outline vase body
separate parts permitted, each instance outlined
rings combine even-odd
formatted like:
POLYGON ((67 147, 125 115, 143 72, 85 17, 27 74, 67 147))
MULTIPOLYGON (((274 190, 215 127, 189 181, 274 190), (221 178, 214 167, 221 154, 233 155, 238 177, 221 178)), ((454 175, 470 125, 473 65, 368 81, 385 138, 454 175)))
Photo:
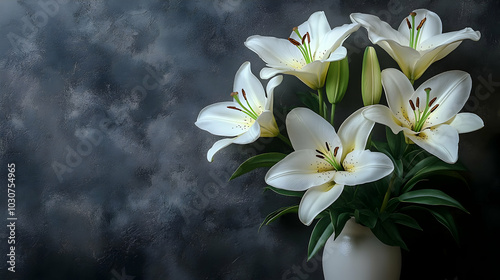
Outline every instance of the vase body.
POLYGON ((384 244, 376 238, 369 228, 356 223, 354 219, 349 219, 340 235, 334 241, 334 234, 327 241, 324 248, 322 261, 325 280, 399 280, 401 269, 401 251, 399 247, 389 246, 384 244))

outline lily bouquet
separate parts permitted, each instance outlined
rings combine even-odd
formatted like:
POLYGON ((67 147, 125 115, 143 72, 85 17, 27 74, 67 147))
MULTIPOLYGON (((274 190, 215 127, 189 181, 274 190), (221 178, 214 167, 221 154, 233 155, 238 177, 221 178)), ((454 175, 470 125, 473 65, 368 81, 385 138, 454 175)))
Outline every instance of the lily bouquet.
POLYGON ((202 109, 196 122, 198 127, 215 135, 229 137, 217 141, 207 153, 209 162, 219 150, 231 144, 249 144, 261 137, 277 137, 283 141, 285 152, 267 152, 251 157, 240 165, 231 178, 235 178, 258 168, 270 168, 265 177, 266 188, 282 195, 300 197, 300 203, 277 210, 266 217, 263 224, 268 224, 284 214, 297 213, 301 222, 308 226, 314 223, 308 250, 308 258, 314 257, 331 235, 337 238, 350 218, 369 228, 378 239, 388 245, 407 248, 400 232, 401 226, 422 230, 419 222, 410 215, 415 211, 427 211, 449 230, 456 239, 457 231, 451 209, 467 210, 455 199, 438 189, 425 187, 424 181, 436 175, 463 179, 464 166, 457 162, 459 134, 473 131, 483 127, 483 120, 473 113, 459 113, 469 97, 472 85, 471 76, 464 71, 454 70, 439 74, 423 82, 415 89, 414 84, 432 63, 445 57, 467 39, 478 41, 481 33, 470 28, 442 34, 441 19, 434 13, 423 8, 410 13, 396 30, 375 16, 357 13, 351 14, 352 23, 331 29, 324 12, 314 12, 307 21, 292 29, 290 36, 285 39, 255 35, 246 39, 245 46, 257 54, 267 65, 260 72, 260 78, 269 80, 265 89, 258 78, 252 73, 250 63, 245 61, 236 73, 230 101, 217 103, 202 109), (361 72, 361 93, 364 104, 343 121, 337 130, 334 125, 335 110, 348 89, 349 72, 348 51, 342 44, 354 32, 364 26, 371 42, 386 51, 399 65, 400 69, 385 69, 381 71, 375 49, 369 45, 365 50, 361 72), (286 116, 286 132, 279 130, 273 112, 273 90, 283 82, 282 73, 295 76, 314 92, 299 95, 305 106, 291 109, 286 116), (386 126, 386 141, 375 141, 372 137, 372 129, 376 123, 386 126), (387 106, 378 104, 384 90, 387 106))

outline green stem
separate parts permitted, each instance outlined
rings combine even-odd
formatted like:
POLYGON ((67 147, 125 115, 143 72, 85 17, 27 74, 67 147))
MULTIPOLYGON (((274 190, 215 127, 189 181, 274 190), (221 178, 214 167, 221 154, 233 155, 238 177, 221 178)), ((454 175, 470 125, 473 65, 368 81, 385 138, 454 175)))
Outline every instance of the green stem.
POLYGON ((323 97, 323 93, 324 89, 323 88, 319 88, 317 91, 318 96, 319 108, 319 114, 324 118, 328 120, 326 117, 326 108, 324 106, 323 97))
POLYGON ((387 206, 391 193, 394 182, 396 178, 396 176, 394 171, 390 181, 388 188, 385 194, 384 199, 380 210, 381 214, 385 209, 387 206))
POLYGON ((330 120, 331 125, 334 126, 334 118, 336 106, 336 104, 334 103, 331 104, 330 120))
POLYGON ((278 133, 277 137, 283 141, 284 142, 291 147, 292 147, 292 145, 289 139, 280 133, 278 133))

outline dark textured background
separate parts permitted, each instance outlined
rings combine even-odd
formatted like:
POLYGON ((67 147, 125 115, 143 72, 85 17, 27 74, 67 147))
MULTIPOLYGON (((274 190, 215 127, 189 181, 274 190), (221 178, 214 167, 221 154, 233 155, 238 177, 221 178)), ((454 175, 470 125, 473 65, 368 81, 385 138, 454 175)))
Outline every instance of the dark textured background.
MULTIPOLYGON (((428 8, 442 17, 444 31, 454 31, 468 26, 483 33, 480 42, 466 41, 447 57, 431 66, 417 84, 440 72, 457 68, 469 72, 474 80, 471 97, 464 110, 478 114, 485 122, 484 129, 460 137, 460 160, 470 169, 469 186, 448 182, 447 191, 459 199, 470 211, 471 215, 457 213, 461 239, 459 245, 453 242, 449 234, 427 216, 423 216, 424 233, 408 231, 409 252, 403 252, 403 279, 496 279, 500 224, 499 140, 500 136, 500 33, 497 1, 246 1, 237 0, 163 1, 158 0, 20 1, 0 1, 0 182, 0 228, 0 279, 321 279, 322 272, 317 260, 305 264, 308 239, 312 228, 301 225, 295 215, 290 215, 258 231, 259 225, 267 214, 281 206, 293 204, 296 200, 262 192, 264 169, 228 182, 229 176, 242 161, 276 142, 261 140, 249 146, 232 146, 217 154, 213 163, 206 162, 206 152, 217 138, 193 126, 198 113, 205 105, 228 100, 235 72, 244 60, 251 61, 253 72, 257 74, 264 63, 243 45, 246 37, 257 34, 287 37, 293 27, 303 22, 315 11, 324 10, 332 27, 347 23, 351 12, 374 13, 396 27, 413 8, 428 8), (7 163, 16 163, 17 262, 15 274, 6 272, 7 236, 7 191, 7 163)), ((338 110, 337 119, 342 119, 360 106, 359 79, 362 52, 369 43, 363 28, 346 41, 351 62, 351 82, 348 95, 338 110)), ((276 91, 276 106, 296 106, 293 92, 308 89, 293 77, 287 76, 276 91)), ((382 68, 398 66, 377 46, 382 68)))

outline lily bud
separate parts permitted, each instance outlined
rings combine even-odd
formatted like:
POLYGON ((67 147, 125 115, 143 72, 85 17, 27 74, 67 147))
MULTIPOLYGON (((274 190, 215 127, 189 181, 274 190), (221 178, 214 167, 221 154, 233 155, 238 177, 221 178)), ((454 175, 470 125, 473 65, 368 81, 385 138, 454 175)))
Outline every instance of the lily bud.
POLYGON ((331 104, 336 104, 340 102, 343 98, 347 89, 349 78, 349 70, 348 59, 347 57, 339 61, 334 61, 330 62, 326 80, 325 85, 325 89, 328 100, 331 104))
POLYGON ((363 60, 361 80, 361 90, 364 107, 369 105, 378 104, 380 100, 382 91, 381 76, 381 72, 378 60, 375 49, 370 46, 365 49, 363 60))

